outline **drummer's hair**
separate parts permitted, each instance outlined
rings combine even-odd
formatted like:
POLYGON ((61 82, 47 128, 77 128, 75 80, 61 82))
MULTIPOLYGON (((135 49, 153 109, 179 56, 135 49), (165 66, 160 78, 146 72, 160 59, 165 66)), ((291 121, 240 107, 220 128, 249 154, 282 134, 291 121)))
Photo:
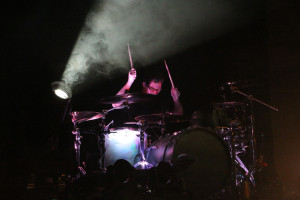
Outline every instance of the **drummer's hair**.
POLYGON ((164 77, 162 73, 158 71, 152 71, 154 72, 146 73, 145 77, 144 75, 144 80, 143 80, 147 85, 150 84, 151 81, 153 81, 157 83, 158 82, 162 82, 163 84, 164 80, 164 77))

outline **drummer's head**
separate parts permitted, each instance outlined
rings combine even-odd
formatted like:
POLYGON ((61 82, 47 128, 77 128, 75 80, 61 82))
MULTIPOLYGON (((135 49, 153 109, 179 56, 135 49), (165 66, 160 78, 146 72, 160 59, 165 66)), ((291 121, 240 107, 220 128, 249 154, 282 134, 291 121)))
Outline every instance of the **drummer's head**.
POLYGON ((153 74, 148 74, 148 75, 145 79, 143 83, 143 87, 142 92, 148 94, 156 95, 159 94, 162 88, 163 83, 164 79, 162 74, 160 73, 151 73, 153 74))

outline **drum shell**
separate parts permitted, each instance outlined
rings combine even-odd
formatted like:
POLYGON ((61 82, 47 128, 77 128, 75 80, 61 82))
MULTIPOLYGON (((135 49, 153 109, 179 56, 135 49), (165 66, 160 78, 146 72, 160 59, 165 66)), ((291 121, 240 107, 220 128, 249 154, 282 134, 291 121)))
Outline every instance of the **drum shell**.
POLYGON ((231 166, 230 154, 226 144, 224 142, 214 131, 203 127, 193 127, 180 132, 178 135, 173 135, 161 138, 153 143, 148 154, 148 162, 155 166, 161 161, 170 162, 174 167, 178 178, 184 181, 192 195, 208 195, 221 189, 230 182, 231 166), (181 157, 186 157, 185 164, 183 168, 181 166, 181 157))
MULTIPOLYGON (((138 129, 126 127, 117 127, 119 128, 114 128, 110 130, 110 133, 105 135, 105 153, 104 166, 107 167, 114 164, 118 159, 123 159, 127 161, 132 165, 134 165, 137 157, 140 152, 140 132, 138 129)), ((144 134, 144 147, 147 147, 147 134, 144 134)))

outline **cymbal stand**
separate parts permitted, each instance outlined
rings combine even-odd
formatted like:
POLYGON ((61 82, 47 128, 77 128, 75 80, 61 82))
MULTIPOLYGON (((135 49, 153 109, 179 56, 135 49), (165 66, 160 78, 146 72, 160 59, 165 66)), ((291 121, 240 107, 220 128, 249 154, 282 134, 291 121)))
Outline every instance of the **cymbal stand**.
MULTIPOLYGON (((100 153, 101 156, 100 161, 100 166, 103 170, 104 169, 105 149, 105 139, 104 134, 109 132, 109 127, 113 121, 106 125, 105 124, 104 119, 105 121, 105 116, 110 112, 116 109, 122 109, 129 106, 128 105, 125 101, 122 105, 106 110, 104 110, 101 112, 103 116, 99 125, 101 129, 99 135, 97 135, 100 153)), ((85 122, 83 121, 77 122, 73 121, 74 129, 72 132, 75 136, 74 144, 75 154, 76 166, 77 168, 76 179, 80 179, 81 175, 86 175, 86 171, 85 171, 83 166, 81 166, 81 160, 80 156, 81 142, 80 128, 78 126, 81 122, 85 122)))
POLYGON ((161 136, 165 136, 166 126, 165 119, 165 115, 163 112, 163 116, 161 122, 160 120, 161 128, 161 136))
POLYGON ((107 126, 108 128, 111 123, 109 125, 105 126, 105 116, 101 118, 101 122, 99 123, 100 129, 100 134, 97 134, 98 147, 99 147, 100 158, 99 163, 100 161, 100 168, 103 169, 104 169, 105 152, 106 148, 105 150, 105 135, 108 131, 108 129, 106 129, 107 126))
POLYGON ((75 154, 76 163, 77 169, 78 170, 76 174, 76 179, 79 179, 81 175, 85 175, 86 173, 86 172, 82 166, 81 167, 80 154, 81 138, 80 134, 80 130, 77 126, 77 123, 74 123, 74 130, 72 132, 75 136, 74 144, 75 154))
POLYGON ((237 152, 235 148, 236 146, 235 136, 238 135, 238 134, 234 128, 234 124, 230 124, 230 136, 228 142, 231 158, 231 191, 232 199, 240 199, 241 194, 241 183, 246 180, 252 183, 255 187, 255 184, 253 174, 250 174, 249 171, 238 155, 238 150, 237 152))
POLYGON ((232 125, 230 128, 230 145, 231 163, 231 185, 233 197, 234 199, 238 199, 238 194, 239 196, 238 190, 236 188, 238 184, 237 176, 236 159, 237 156, 235 150, 234 132, 232 125))
POLYGON ((110 125, 114 123, 113 119, 109 124, 105 125, 105 118, 108 113, 116 109, 122 109, 126 107, 128 107, 128 103, 126 101, 119 106, 117 106, 107 110, 103 110, 101 113, 103 114, 103 118, 102 116, 101 121, 99 124, 100 128, 100 134, 97 135, 97 137, 99 148, 100 154, 100 158, 99 163, 100 161, 100 167, 101 169, 105 169, 105 153, 106 149, 105 144, 105 134, 106 134, 110 133, 109 129, 110 125))
POLYGON ((137 162, 134 166, 135 168, 140 169, 149 169, 153 167, 151 164, 146 161, 145 154, 145 124, 141 122, 140 124, 139 122, 140 128, 139 126, 140 134, 140 141, 139 150, 140 148, 141 161, 137 162))
POLYGON ((162 118, 162 120, 160 122, 162 128, 161 129, 161 136, 164 137, 166 136, 166 117, 171 114, 173 113, 169 113, 163 106, 162 108, 162 112, 163 110, 162 115, 163 113, 162 118))

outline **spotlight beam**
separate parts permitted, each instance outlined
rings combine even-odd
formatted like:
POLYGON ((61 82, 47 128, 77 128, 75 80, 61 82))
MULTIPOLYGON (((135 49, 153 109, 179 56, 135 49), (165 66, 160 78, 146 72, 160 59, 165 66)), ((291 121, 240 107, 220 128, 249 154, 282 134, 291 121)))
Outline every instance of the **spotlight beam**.
POLYGON ((187 1, 183 0, 164 1, 128 0, 98 0, 93 8, 88 15, 68 61, 62 79, 73 91, 77 89, 79 84, 91 83, 91 80, 100 80, 108 77, 112 78, 115 71, 128 73, 128 55, 126 49, 126 44, 130 44, 132 48, 135 60, 143 66, 147 66, 164 58, 205 41, 212 39, 229 31, 254 19, 261 4, 259 0, 232 1, 228 0, 221 1, 217 0, 191 0, 187 1))

